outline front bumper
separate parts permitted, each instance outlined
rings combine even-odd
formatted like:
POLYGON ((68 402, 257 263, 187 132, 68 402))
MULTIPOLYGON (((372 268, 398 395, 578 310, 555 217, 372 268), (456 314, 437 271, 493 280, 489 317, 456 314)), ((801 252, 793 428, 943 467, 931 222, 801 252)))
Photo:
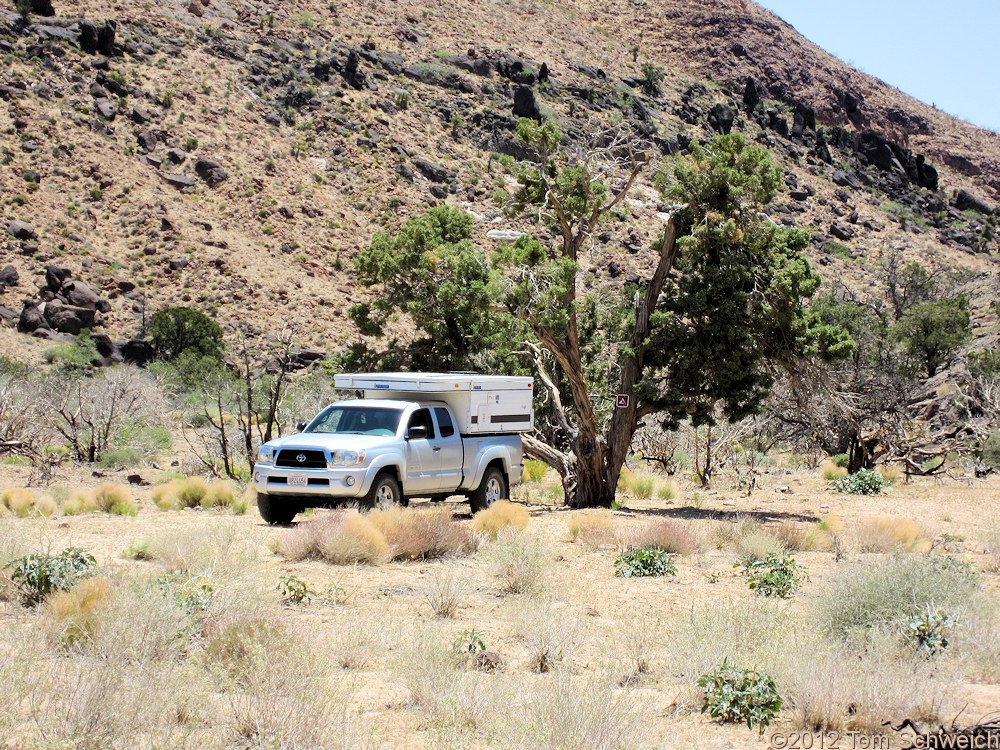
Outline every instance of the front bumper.
POLYGON ((282 467, 255 465, 253 471, 253 483, 256 490, 260 493, 271 495, 305 495, 338 498, 352 498, 361 496, 365 484, 366 468, 310 469, 294 469, 282 467))

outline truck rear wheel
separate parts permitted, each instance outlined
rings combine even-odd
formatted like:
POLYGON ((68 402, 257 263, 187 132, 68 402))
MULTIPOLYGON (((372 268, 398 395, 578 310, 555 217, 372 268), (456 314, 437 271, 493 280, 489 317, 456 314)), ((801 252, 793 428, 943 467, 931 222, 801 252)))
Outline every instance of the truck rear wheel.
POLYGON ((469 494, 469 502, 471 511, 475 513, 488 507, 498 500, 509 498, 509 489, 506 477, 502 471, 495 466, 489 466, 486 470, 479 486, 469 494))
POLYGON ((257 492, 257 506, 262 519, 270 525, 288 525, 301 510, 300 504, 296 501, 257 492))
POLYGON ((385 510, 396 504, 403 504, 402 493, 398 482, 392 474, 386 473, 380 473, 375 479, 369 491, 362 501, 362 506, 367 509, 374 509, 385 510))

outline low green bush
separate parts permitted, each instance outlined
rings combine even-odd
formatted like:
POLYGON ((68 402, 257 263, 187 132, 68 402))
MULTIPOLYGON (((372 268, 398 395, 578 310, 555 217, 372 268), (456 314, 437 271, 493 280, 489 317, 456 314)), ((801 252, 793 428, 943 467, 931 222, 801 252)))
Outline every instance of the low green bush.
POLYGON ((783 703, 774 679, 762 671, 735 667, 725 660, 717 669, 701 676, 697 682, 703 693, 702 713, 708 713, 716 720, 725 723, 744 723, 751 729, 757 726, 761 734, 779 713, 783 703))
POLYGON ((24 606, 33 606, 43 601, 52 593, 67 591, 82 579, 91 573, 96 566, 96 559, 83 548, 74 547, 65 549, 55 555, 33 553, 11 560, 5 567, 8 576, 24 606))
POLYGON ((761 595, 769 597, 788 598, 801 585, 802 579, 801 572, 804 568, 788 553, 772 553, 761 559, 746 557, 735 565, 742 568, 750 589, 761 595))
POLYGON ((677 570, 673 559, 673 555, 658 547, 636 547, 625 550, 621 553, 615 562, 616 575, 622 577, 646 577, 653 576, 676 575, 677 570))
POLYGON ((842 493, 858 495, 874 495, 881 494, 884 489, 890 486, 891 482, 877 472, 869 469, 862 469, 854 473, 833 481, 829 486, 831 490, 842 493))

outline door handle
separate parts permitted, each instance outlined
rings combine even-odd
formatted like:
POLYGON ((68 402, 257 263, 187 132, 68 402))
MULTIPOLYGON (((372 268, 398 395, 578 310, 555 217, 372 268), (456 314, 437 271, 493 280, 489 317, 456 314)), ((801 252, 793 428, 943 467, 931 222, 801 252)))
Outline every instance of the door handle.
POLYGON ((434 446, 433 449, 434 452, 439 452, 441 449, 441 447, 439 446, 434 446))

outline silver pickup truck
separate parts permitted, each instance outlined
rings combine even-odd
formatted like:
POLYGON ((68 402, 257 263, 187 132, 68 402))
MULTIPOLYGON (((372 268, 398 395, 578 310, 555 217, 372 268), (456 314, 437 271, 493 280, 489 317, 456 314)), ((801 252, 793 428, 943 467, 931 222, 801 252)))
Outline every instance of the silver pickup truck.
POLYGON ((271 524, 287 524, 303 509, 354 500, 361 508, 387 507, 395 503, 406 504, 411 497, 443 498, 454 495, 466 495, 474 512, 508 495, 510 486, 521 481, 522 472, 522 446, 519 434, 461 435, 452 407, 440 400, 365 399, 337 401, 320 412, 300 433, 272 440, 260 447, 252 474, 262 520, 271 524))

